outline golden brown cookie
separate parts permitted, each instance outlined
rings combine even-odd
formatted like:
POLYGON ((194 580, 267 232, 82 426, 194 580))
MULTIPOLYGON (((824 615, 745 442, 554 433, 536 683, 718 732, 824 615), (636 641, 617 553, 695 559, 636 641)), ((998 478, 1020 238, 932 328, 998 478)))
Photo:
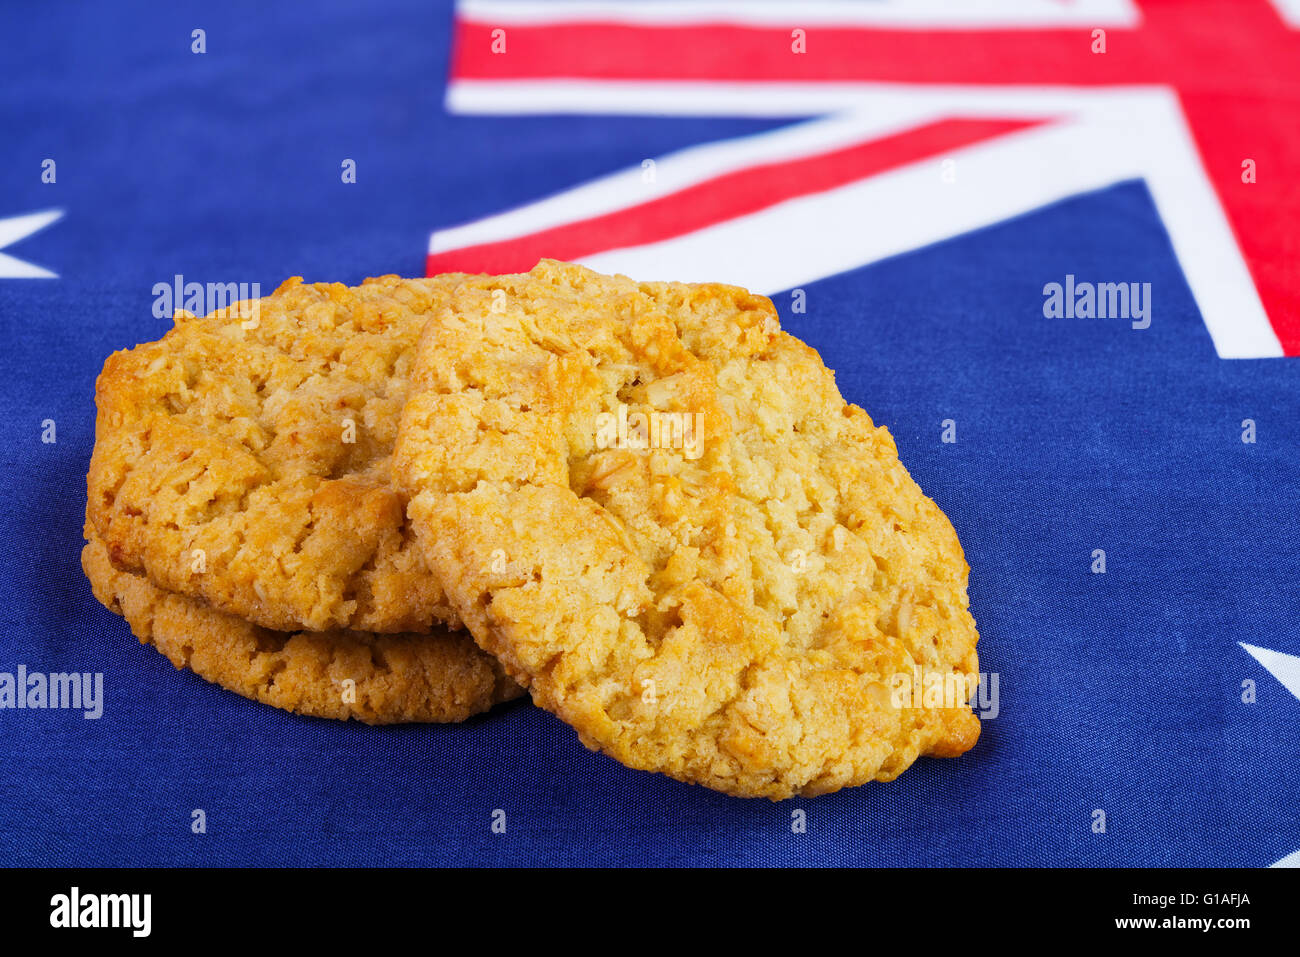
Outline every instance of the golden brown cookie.
POLYGON ((890 434, 842 397, 815 350, 781 331, 770 300, 730 286, 642 283, 545 260, 528 274, 468 279, 430 319, 421 341, 394 458, 394 480, 411 496, 408 510, 433 571, 474 636, 544 706, 575 727, 586 744, 625 763, 742 796, 815 795, 873 779, 892 780, 920 755, 953 756, 973 746, 980 724, 966 703, 978 668, 975 624, 968 610, 966 562, 952 525, 901 466, 890 434), (901 682, 919 674, 961 689, 953 699, 914 700, 901 682))
POLYGON ((97 382, 96 444, 88 477, 89 518, 118 568, 145 573, 153 583, 266 627, 282 630, 354 629, 379 632, 421 632, 454 619, 406 524, 403 499, 389 485, 389 463, 415 343, 426 317, 438 309, 461 276, 425 279, 374 278, 357 287, 290 279, 252 310, 231 308, 201 318, 178 313, 174 327, 160 340, 110 355, 97 382))
POLYGON ((124 618, 141 643, 153 645, 179 669, 188 668, 205 679, 254 700, 289 711, 325 718, 353 718, 370 724, 459 721, 524 693, 465 633, 438 628, 427 634, 378 634, 346 631, 285 633, 269 630, 214 610, 197 601, 159 589, 142 575, 117 570, 111 563, 106 546, 88 529, 81 562, 98 601, 124 618))

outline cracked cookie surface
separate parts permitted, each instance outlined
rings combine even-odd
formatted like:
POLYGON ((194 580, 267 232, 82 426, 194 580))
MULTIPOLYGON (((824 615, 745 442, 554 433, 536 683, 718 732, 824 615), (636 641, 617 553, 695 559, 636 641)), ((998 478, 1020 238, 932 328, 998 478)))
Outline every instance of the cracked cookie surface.
POLYGON ((528 274, 467 279, 423 330, 395 451, 393 473, 434 574, 477 641, 545 707, 576 728, 584 743, 624 763, 741 796, 812 795, 899 775, 920 755, 954 756, 974 745, 980 727, 967 702, 977 668, 977 635, 966 594, 968 568, 952 525, 900 464, 893 439, 861 409, 844 401, 816 351, 781 331, 770 300, 730 286, 642 283, 545 260, 528 274), (949 702, 899 697, 901 676, 931 675, 959 690, 949 702))
POLYGON ((96 443, 87 480, 90 520, 118 568, 143 573, 162 589, 194 597, 267 628, 283 630, 354 629, 381 632, 421 632, 455 620, 407 525, 404 500, 389 484, 389 464, 415 343, 427 316, 441 305, 462 276, 450 275, 426 279, 377 278, 355 287, 290 279, 258 304, 257 314, 231 307, 200 318, 180 313, 164 338, 110 355, 96 384, 96 443))
POLYGON ((324 718, 355 719, 372 724, 412 722, 457 722, 525 692, 505 675, 496 661, 477 647, 467 633, 438 628, 425 634, 379 634, 347 631, 286 633, 269 630, 152 585, 144 576, 114 568, 105 545, 89 528, 81 562, 96 598, 109 609, 123 616, 140 643, 151 644, 179 669, 187 668, 206 680, 254 700, 293 712, 324 718))

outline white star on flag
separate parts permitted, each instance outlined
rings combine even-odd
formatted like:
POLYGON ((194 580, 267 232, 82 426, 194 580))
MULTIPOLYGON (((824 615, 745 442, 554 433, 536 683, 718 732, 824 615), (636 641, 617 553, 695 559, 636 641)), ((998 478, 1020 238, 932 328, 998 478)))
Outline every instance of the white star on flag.
POLYGON ((1238 644, 1260 663, 1298 699, 1300 699, 1300 657, 1238 642, 1238 644))
MULTIPOLYGON (((0 250, 5 248, 37 232, 61 218, 63 214, 63 210, 47 210, 0 220, 0 250)), ((0 252, 0 278, 57 278, 57 274, 44 268, 0 252)))
MULTIPOLYGON (((1296 697, 1300 700, 1300 657, 1238 642, 1238 644, 1276 678, 1296 697)), ((1300 849, 1273 863, 1272 867, 1300 868, 1300 849)))

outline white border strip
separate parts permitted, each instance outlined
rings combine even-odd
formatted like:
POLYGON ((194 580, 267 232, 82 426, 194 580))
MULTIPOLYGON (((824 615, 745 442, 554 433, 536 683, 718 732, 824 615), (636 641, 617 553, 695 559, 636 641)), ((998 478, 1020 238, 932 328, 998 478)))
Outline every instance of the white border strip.
POLYGON ((1131 0, 949 0, 894 0, 887 2, 845 2, 841 0, 805 0, 797 3, 774 0, 627 0, 621 3, 584 0, 459 0, 456 10, 460 19, 496 26, 523 25, 550 25, 574 22, 598 22, 648 26, 723 23, 752 26, 876 26, 903 29, 1022 29, 1073 27, 1134 27, 1141 22, 1140 12, 1131 0))
POLYGON ((861 116, 892 115, 909 108, 925 114, 946 111, 953 116, 1057 116, 1108 101, 1122 102, 1126 96, 1151 87, 1129 86, 1086 88, 1065 85, 987 86, 861 82, 832 83, 599 80, 550 79, 546 80, 452 80, 447 87, 446 107, 451 113, 474 115, 523 115, 544 114, 760 117, 765 118, 816 117, 834 113, 853 113, 861 116))

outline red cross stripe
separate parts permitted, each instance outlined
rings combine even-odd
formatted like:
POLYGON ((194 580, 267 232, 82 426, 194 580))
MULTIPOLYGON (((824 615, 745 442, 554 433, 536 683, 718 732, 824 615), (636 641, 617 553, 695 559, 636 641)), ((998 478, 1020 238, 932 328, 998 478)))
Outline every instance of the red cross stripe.
MULTIPOLYGON (((572 81, 816 85, 863 83, 917 86, 1115 88, 1157 86, 1175 91, 1200 156, 1284 354, 1300 356, 1300 271, 1297 267, 1300 198, 1300 32, 1289 27, 1268 0, 1140 0, 1137 23, 1105 27, 1105 53, 1093 53, 1093 30, 1085 26, 962 29, 854 23, 807 24, 805 55, 791 55, 792 29, 800 29, 798 6, 786 7, 789 22, 636 22, 600 18, 510 23, 507 56, 492 53, 495 25, 487 18, 459 19, 452 68, 453 81, 572 81), (1242 176, 1246 160, 1253 161, 1254 181, 1242 176)), ((713 199, 707 216, 733 216, 741 206, 784 199, 792 188, 821 189, 819 177, 864 176, 917 158, 927 149, 942 150, 944 137, 988 138, 1014 128, 1014 122, 951 120, 821 159, 795 177, 760 168, 713 199)), ((614 243, 651 242, 667 231, 693 229, 687 204, 667 196, 609 220, 595 218, 559 227, 549 236, 557 255, 589 253, 597 233, 615 226, 614 243)), ((525 267, 530 245, 518 242, 492 251, 489 266, 525 267)), ((430 257, 430 269, 485 268, 464 249, 430 257)))

